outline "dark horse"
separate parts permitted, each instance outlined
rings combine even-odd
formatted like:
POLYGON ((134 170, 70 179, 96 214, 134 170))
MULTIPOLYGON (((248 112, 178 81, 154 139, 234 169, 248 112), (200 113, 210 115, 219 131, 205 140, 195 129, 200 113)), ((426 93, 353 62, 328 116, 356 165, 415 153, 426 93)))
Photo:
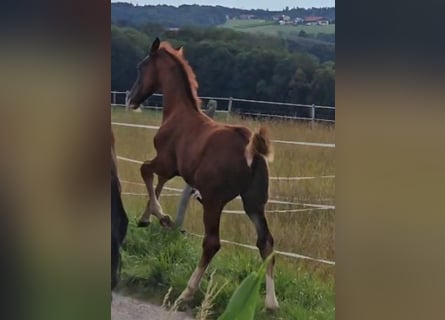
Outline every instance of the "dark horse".
POLYGON ((120 265, 120 255, 119 250, 126 235, 128 223, 128 219, 122 203, 120 191, 120 183, 118 178, 116 158, 114 147, 114 137, 111 131, 111 291, 116 287, 118 280, 118 276, 120 265))
MULTIPOLYGON (((172 178, 179 175, 191 186, 200 192, 204 211, 203 218, 205 229, 202 255, 199 263, 189 280, 187 287, 181 294, 181 298, 186 301, 192 298, 210 261, 220 248, 219 230, 221 213, 225 205, 240 194, 245 211, 255 226, 258 236, 257 245, 264 260, 273 252, 273 238, 269 230, 264 212, 268 196, 268 166, 267 159, 271 154, 270 140, 264 127, 257 133, 252 133, 248 128, 217 123, 200 110, 200 100, 197 96, 197 83, 195 75, 190 66, 183 56, 182 48, 174 49, 168 42, 162 42, 157 38, 152 45, 149 55, 138 64, 138 76, 127 98, 127 106, 136 109, 147 98, 160 88, 164 95, 164 103, 162 123, 154 138, 154 146, 157 152, 156 157, 150 161, 145 161, 140 170, 149 194, 149 199, 145 211, 138 222, 140 226, 148 225, 150 214, 157 216, 163 226, 172 226, 170 217, 164 214, 158 200, 164 184, 172 178), (158 175, 158 183, 155 190, 153 186, 154 173, 158 175)), ((268 266, 266 277, 266 307, 270 309, 279 308, 275 293, 273 275, 274 259, 268 266)))

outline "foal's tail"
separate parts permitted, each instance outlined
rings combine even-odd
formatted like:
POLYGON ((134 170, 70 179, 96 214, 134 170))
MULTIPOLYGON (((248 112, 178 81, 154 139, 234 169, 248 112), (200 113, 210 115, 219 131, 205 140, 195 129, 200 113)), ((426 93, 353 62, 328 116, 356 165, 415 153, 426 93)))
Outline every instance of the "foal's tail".
POLYGON ((267 158, 268 161, 271 162, 273 161, 273 150, 271 141, 269 137, 268 129, 264 126, 261 126, 258 132, 254 133, 253 137, 251 139, 249 149, 250 147, 250 152, 252 155, 256 154, 260 154, 267 158))

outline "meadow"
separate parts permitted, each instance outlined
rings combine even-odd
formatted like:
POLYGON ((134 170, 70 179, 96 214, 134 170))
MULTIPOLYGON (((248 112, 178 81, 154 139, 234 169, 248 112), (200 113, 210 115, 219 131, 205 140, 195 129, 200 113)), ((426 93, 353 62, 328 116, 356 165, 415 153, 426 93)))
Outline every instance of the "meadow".
MULTIPOLYGON (((139 164, 118 160, 119 174, 122 181, 123 201, 130 219, 129 231, 122 251, 123 261, 121 291, 160 303, 171 288, 168 302, 172 302, 186 286, 187 281, 199 259, 201 251, 201 239, 193 234, 203 235, 202 212, 201 205, 195 200, 190 200, 184 224, 185 235, 178 230, 165 232, 155 219, 147 229, 136 228, 136 222, 147 201, 146 191, 139 174, 139 164)), ((302 204, 334 205, 335 189, 335 178, 319 178, 307 180, 270 180, 270 199, 299 203, 293 204, 268 203, 266 216, 275 241, 275 249, 327 260, 335 261, 334 229, 335 210, 309 207, 302 204)), ((264 310, 264 283, 262 290, 262 298, 258 305, 256 319, 335 319, 335 289, 334 276, 335 266, 313 261, 277 255, 276 290, 281 309, 273 314, 264 310)), ((232 293, 245 276, 259 267, 261 261, 258 251, 223 243, 221 249, 213 260, 195 298, 188 306, 198 313, 208 283, 209 275, 215 271, 214 282, 223 289, 215 299, 211 315, 206 319, 215 319, 224 309, 232 293)), ((316 176, 335 175, 335 149, 274 143, 275 160, 270 164, 270 177, 316 176)), ((270 131, 272 139, 314 142, 335 143, 335 126, 317 123, 313 126, 307 123, 278 120, 264 120, 270 131)), ((155 153, 152 143, 155 130, 114 125, 117 155, 141 161, 153 158, 155 153)), ((245 214, 223 213, 221 223, 221 239, 255 246, 256 238, 253 225, 245 214)), ((140 113, 125 110, 121 107, 112 107, 111 121, 149 125, 160 125, 161 115, 160 111, 145 110, 140 113)), ((174 218, 179 198, 177 193, 166 190, 160 200, 164 210, 174 218)), ((217 114, 217 119, 247 126, 256 130, 260 124, 260 120, 246 120, 233 115, 228 120, 224 114, 217 114)), ((184 181, 178 177, 167 183, 167 187, 183 189, 184 181)), ((235 199, 226 206, 225 210, 242 210, 241 202, 235 199)))
POLYGON ((312 26, 300 25, 284 25, 282 26, 273 21, 269 21, 257 19, 250 20, 229 20, 224 24, 220 27, 230 28, 239 31, 255 33, 263 33, 269 35, 296 35, 302 30, 309 34, 325 33, 330 34, 335 33, 335 25, 333 24, 322 26, 316 25, 312 26))

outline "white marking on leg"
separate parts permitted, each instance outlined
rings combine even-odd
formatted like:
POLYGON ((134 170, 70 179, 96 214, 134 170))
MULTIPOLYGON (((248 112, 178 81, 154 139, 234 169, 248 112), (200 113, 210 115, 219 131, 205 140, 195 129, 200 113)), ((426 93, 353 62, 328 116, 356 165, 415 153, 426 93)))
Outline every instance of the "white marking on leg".
POLYGON ((150 221, 150 216, 146 210, 140 218, 139 221, 141 223, 149 223, 150 221))
POLYGON ((190 278, 188 282, 188 287, 195 291, 198 287, 200 282, 203 271, 200 267, 196 268, 194 272, 190 278))
POLYGON ((162 208, 159 202, 155 196, 153 199, 150 199, 150 210, 149 208, 150 213, 154 215, 159 219, 160 219, 164 216, 162 208))
POLYGON ((194 188, 193 188, 191 193, 194 198, 202 201, 202 197, 199 191, 200 190, 198 190, 194 188))
POLYGON ((145 209, 142 215, 139 220, 139 222, 146 223, 150 222, 150 209, 151 205, 150 200, 147 204, 145 209))
POLYGON ((251 167, 253 161, 253 157, 250 151, 249 152, 249 148, 246 148, 245 155, 245 156, 247 163, 248 166, 251 167))
POLYGON ((275 294, 275 290, 274 281, 268 270, 268 271, 266 275, 266 295, 265 304, 266 308, 271 309, 275 309, 279 308, 279 305, 275 294))
POLYGON ((150 199, 145 210, 143 214, 139 220, 141 222, 150 222, 150 217, 151 215, 155 215, 158 219, 161 219, 164 215, 162 209, 158 200, 157 200, 155 196, 154 198, 150 199))
POLYGON ((204 269, 199 267, 197 267, 194 271, 189 280, 187 286, 180 296, 183 300, 187 301, 192 299, 194 295, 197 290, 203 274, 204 273, 204 269))

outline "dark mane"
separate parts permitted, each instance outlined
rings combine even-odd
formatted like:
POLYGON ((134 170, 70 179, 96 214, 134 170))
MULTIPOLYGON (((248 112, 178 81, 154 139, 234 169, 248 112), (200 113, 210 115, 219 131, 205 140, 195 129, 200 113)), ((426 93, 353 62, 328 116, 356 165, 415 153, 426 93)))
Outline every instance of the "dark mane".
POLYGON ((196 109, 200 111, 201 100, 197 94, 198 84, 196 76, 188 62, 167 42, 161 42, 160 49, 162 49, 177 62, 178 66, 180 66, 181 73, 186 83, 186 90, 188 94, 193 102, 196 109))

